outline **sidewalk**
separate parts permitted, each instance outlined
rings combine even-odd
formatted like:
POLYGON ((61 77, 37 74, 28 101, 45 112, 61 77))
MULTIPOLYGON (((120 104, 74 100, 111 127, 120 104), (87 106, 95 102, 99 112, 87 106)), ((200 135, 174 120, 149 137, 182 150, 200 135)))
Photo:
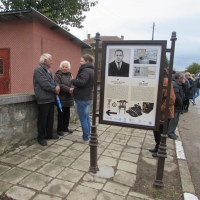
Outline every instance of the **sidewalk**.
MULTIPOLYGON (((0 157, 0 196, 4 191, 10 197, 17 200, 94 200, 139 200, 143 199, 150 200, 153 198, 132 191, 137 175, 137 163, 140 155, 147 162, 155 166, 156 172, 157 159, 153 158, 148 150, 155 145, 152 131, 106 125, 98 125, 97 129, 99 145, 98 146, 98 166, 100 170, 96 175, 88 172, 90 164, 90 148, 88 144, 83 144, 75 142, 77 138, 82 136, 80 124, 76 122, 69 127, 75 130, 72 134, 66 134, 58 140, 48 140, 48 146, 44 147, 36 143, 29 146, 21 146, 14 151, 0 157)), ((184 196, 184 200, 198 200, 193 194, 195 193, 193 185, 190 178, 189 169, 187 172, 187 163, 184 159, 184 152, 181 145, 181 141, 177 139, 176 143, 177 149, 178 165, 182 168, 180 172, 184 196)), ((169 155, 165 162, 170 162, 170 165, 165 164, 165 170, 173 170, 178 167, 176 163, 169 155)), ((175 144, 174 140, 168 139, 167 141, 168 147, 173 154, 175 154, 175 144)))

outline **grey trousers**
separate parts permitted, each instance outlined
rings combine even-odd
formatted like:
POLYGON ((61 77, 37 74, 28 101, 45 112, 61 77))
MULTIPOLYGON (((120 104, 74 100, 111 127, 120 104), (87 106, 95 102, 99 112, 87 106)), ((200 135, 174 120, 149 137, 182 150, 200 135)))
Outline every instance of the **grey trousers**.
POLYGON ((170 119, 167 132, 167 135, 174 135, 175 133, 176 128, 178 124, 180 112, 174 112, 174 118, 170 119))

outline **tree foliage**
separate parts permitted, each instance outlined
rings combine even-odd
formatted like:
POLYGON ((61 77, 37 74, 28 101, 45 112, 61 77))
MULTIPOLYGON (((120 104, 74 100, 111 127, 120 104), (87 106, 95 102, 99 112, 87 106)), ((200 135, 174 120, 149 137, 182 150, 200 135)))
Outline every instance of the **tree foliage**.
POLYGON ((193 62, 195 63, 193 63, 186 68, 185 72, 190 72, 191 74, 195 74, 200 71, 200 64, 193 62))
POLYGON ((166 55, 165 66, 166 68, 169 67, 169 61, 166 55))
POLYGON ((47 17, 51 19, 53 21, 59 24, 63 27, 67 29, 69 28, 66 28, 70 26, 75 27, 82 28, 82 22, 84 21, 85 17, 82 13, 89 11, 91 7, 95 6, 98 2, 98 0, 3 0, 1 1, 3 5, 2 10, 6 11, 15 10, 26 9, 31 7, 43 14, 47 17))

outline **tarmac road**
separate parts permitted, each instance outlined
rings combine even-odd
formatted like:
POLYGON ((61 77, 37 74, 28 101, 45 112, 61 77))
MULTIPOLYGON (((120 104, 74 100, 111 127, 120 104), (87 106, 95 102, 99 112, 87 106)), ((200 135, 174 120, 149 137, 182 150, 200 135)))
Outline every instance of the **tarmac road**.
POLYGON ((200 200, 200 98, 199 96, 196 100, 196 102, 197 106, 190 103, 189 111, 180 116, 178 127, 180 135, 181 135, 183 146, 185 153, 186 158, 190 172, 192 179, 196 192, 196 194, 200 200))

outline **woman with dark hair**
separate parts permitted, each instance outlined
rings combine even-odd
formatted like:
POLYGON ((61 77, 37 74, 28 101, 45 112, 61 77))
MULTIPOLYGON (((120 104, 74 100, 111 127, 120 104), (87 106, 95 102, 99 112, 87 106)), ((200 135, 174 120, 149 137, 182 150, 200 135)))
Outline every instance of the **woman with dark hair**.
POLYGON ((81 125, 83 133, 82 138, 77 140, 77 142, 81 142, 82 143, 87 142, 90 138, 90 121, 89 117, 90 111, 90 106, 92 99, 92 93, 94 81, 94 64, 93 66, 94 61, 94 57, 88 54, 81 56, 80 63, 81 65, 78 71, 76 78, 71 80, 71 83, 74 87, 73 92, 73 96, 74 98, 77 111, 81 125))
MULTIPOLYGON (((154 133, 154 137, 156 144, 154 148, 149 150, 152 154, 153 157, 157 157, 157 154, 161 139, 161 135, 163 132, 164 125, 162 124, 160 124, 159 129, 158 131, 153 131, 154 133)), ((174 106, 176 98, 173 87, 173 84, 171 83, 170 97, 169 101, 169 105, 168 124, 170 118, 174 118, 174 106)), ((162 102, 160 112, 160 120, 164 122, 166 110, 166 103, 167 93, 167 89, 163 89, 162 92, 162 102)), ((164 75, 163 86, 167 86, 168 84, 168 79, 167 75, 168 75, 166 70, 165 69, 164 75)))

